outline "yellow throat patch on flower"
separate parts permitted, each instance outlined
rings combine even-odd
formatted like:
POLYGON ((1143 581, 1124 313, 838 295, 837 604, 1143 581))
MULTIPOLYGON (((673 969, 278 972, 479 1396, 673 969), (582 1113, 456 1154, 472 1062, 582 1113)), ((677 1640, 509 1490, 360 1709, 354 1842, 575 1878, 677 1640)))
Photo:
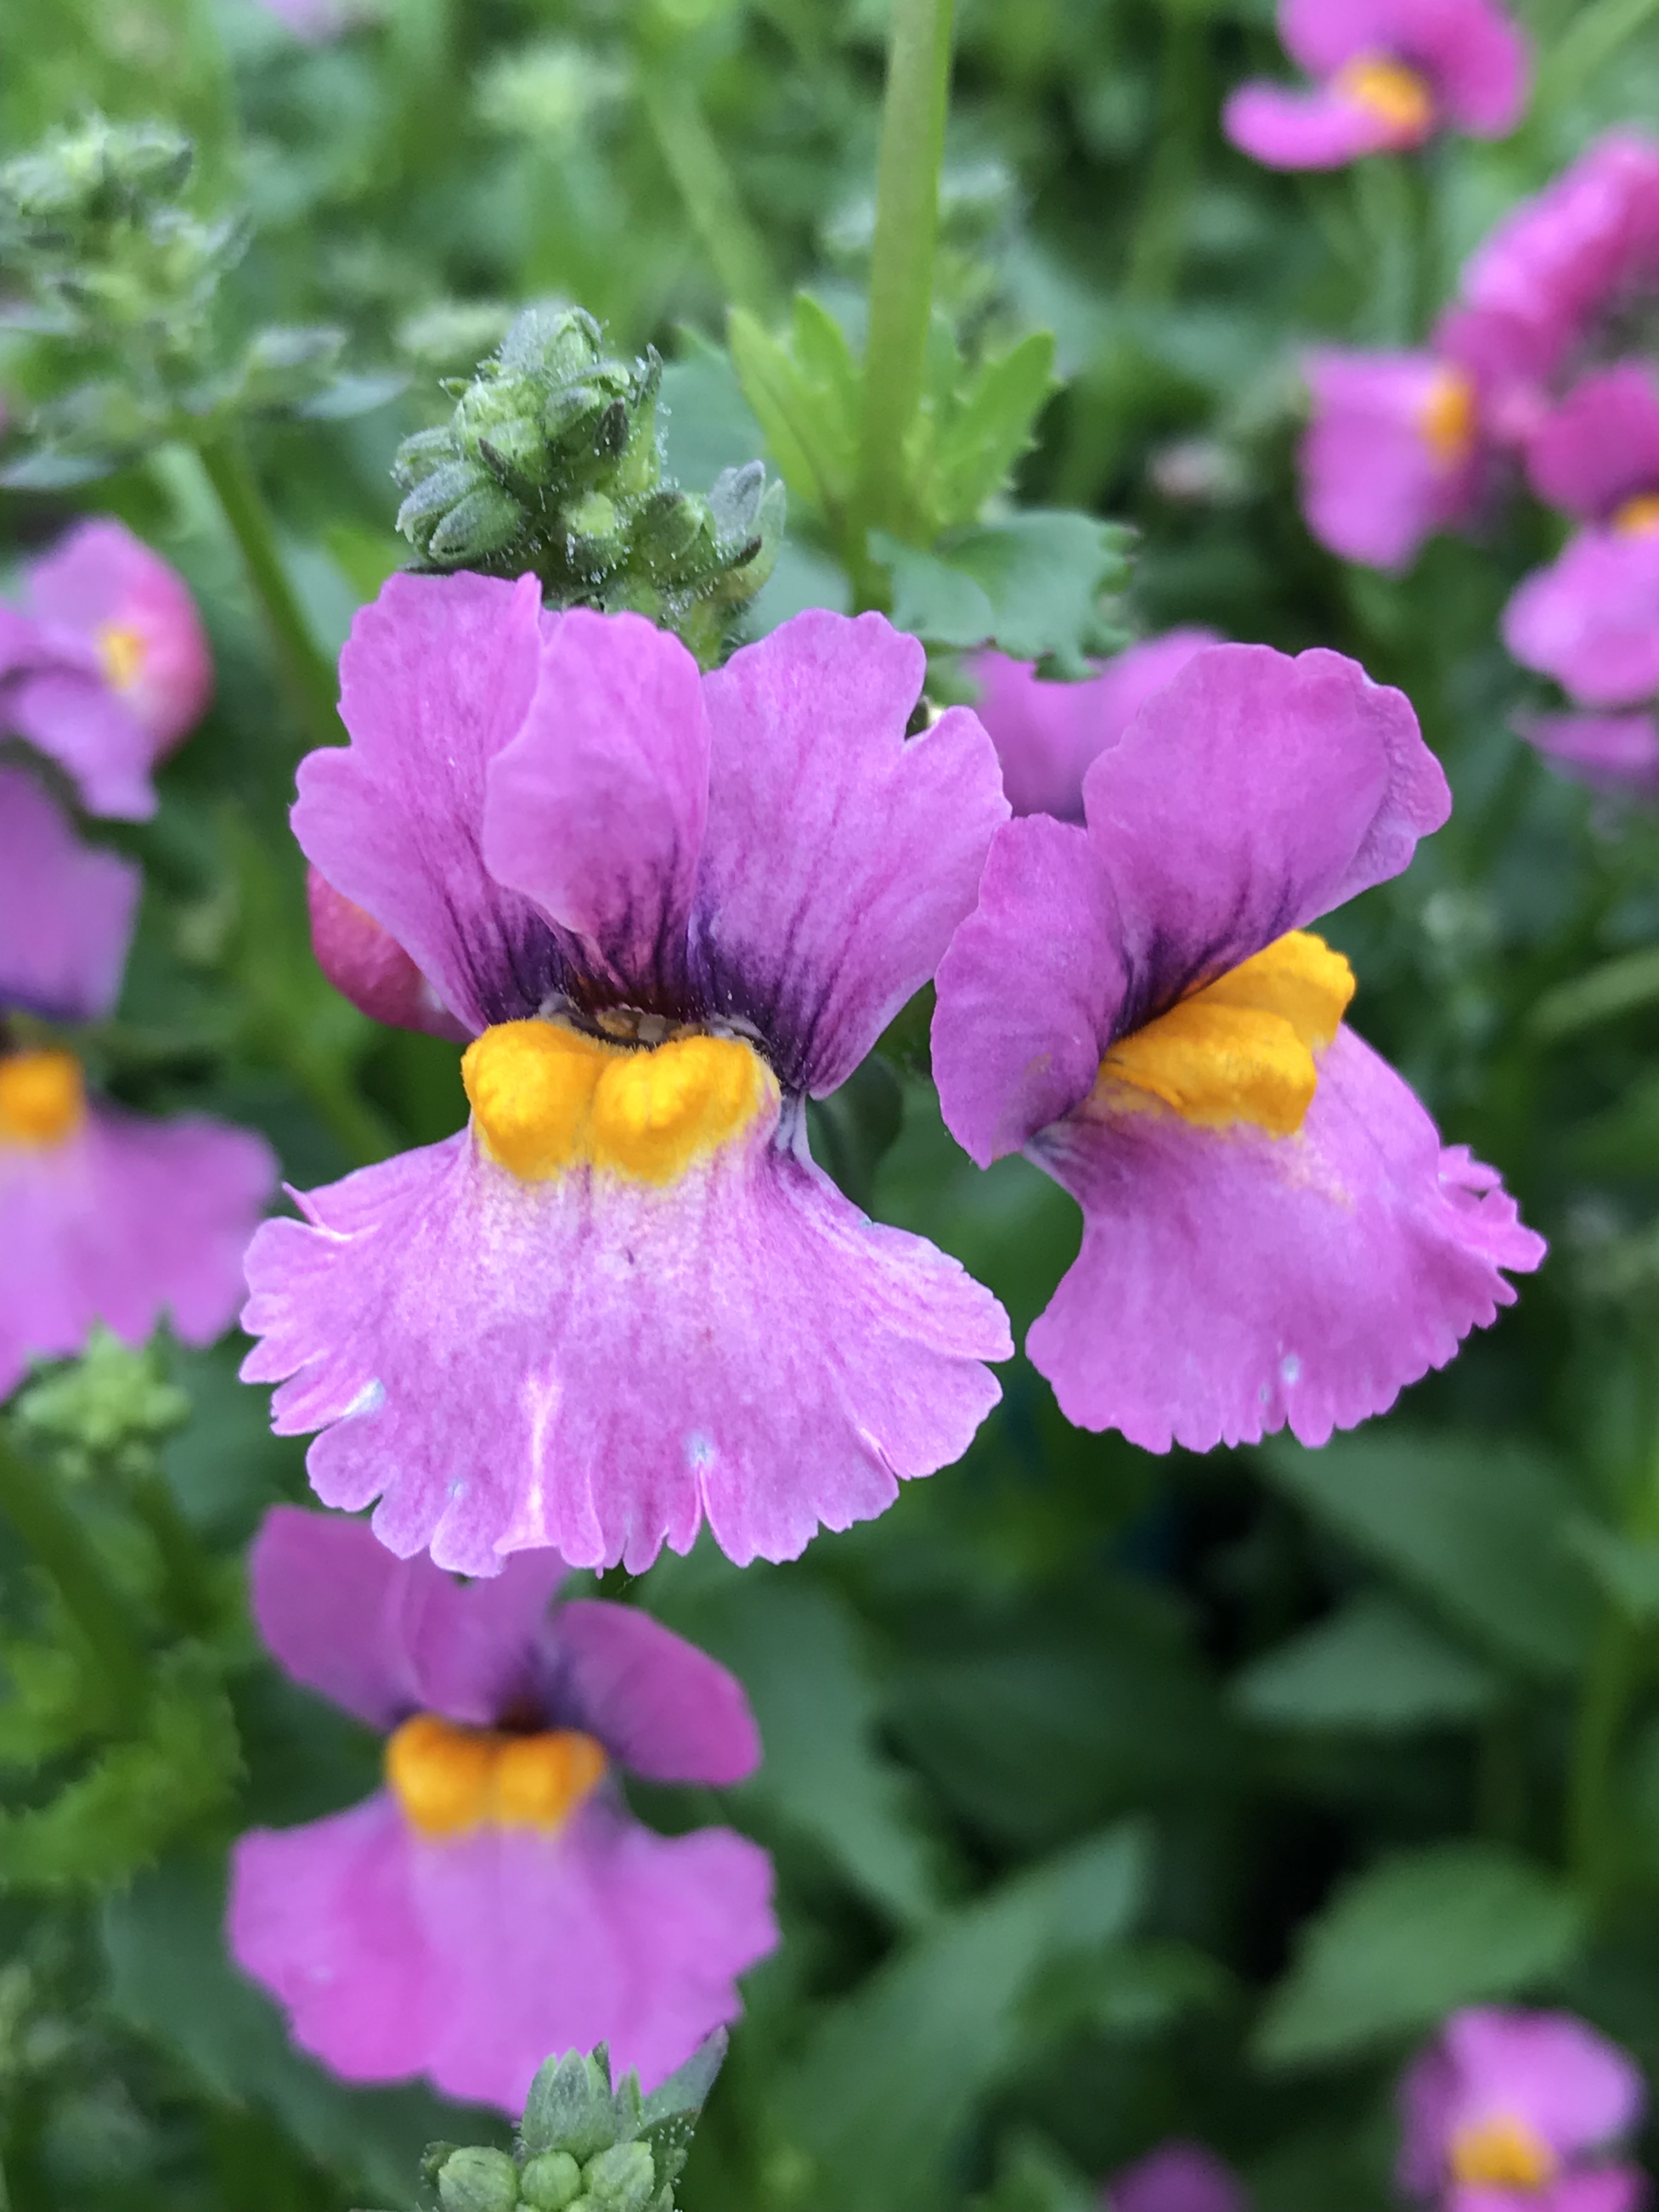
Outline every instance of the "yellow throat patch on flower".
POLYGON ((1345 64, 1335 75, 1338 90, 1376 118, 1392 132, 1402 137, 1419 137, 1427 134, 1434 119, 1433 95, 1426 81, 1412 68, 1384 55, 1358 58, 1345 64))
POLYGON ((1111 1046, 1103 1059, 1093 1096, 1101 1107, 1118 1112, 1169 1108, 1195 1126, 1218 1129, 1245 1123, 1281 1139, 1299 1131, 1317 1088, 1317 1054, 1330 1044, 1356 986, 1347 961, 1310 932, 1293 931, 1111 1046))
POLYGON ((1419 413, 1418 422, 1423 440, 1436 462, 1448 470, 1467 460, 1476 441, 1477 393, 1473 381, 1465 371, 1443 364, 1435 370, 1419 413))
POLYGON ((486 1825, 557 1832, 598 1785, 608 1766, 607 1756, 597 1741, 577 1730, 559 1730, 519 1735, 461 1726, 429 1713, 419 1713, 403 1723, 388 1740, 385 1754, 386 1778, 408 1821, 421 1833, 433 1838, 456 1837, 486 1825))
POLYGON ((55 1048, 0 1054, 0 1146, 45 1150, 64 1143, 81 1127, 87 1114, 81 1064, 73 1054, 55 1048))
POLYGON ((754 1049, 741 1039, 692 1034, 650 1047, 625 1047, 587 1036, 556 1022, 533 1018, 494 1025, 471 1043, 462 1060, 463 1078, 480 1139, 491 1157, 523 1181, 542 1181, 582 1164, 643 1183, 666 1185, 738 1135, 779 1096, 775 1079, 754 1049))
POLYGON ((1553 2180, 1559 2163, 1549 2144, 1528 2122, 1512 2115, 1500 2115, 1472 2124, 1456 2131, 1450 2145, 1449 2163, 1453 2179, 1464 2187, 1539 2192, 1553 2180))
POLYGON ((1613 518, 1613 527, 1617 534, 1626 537, 1648 537, 1659 531, 1659 493, 1644 493, 1628 499, 1618 508, 1613 518))
POLYGON ((129 690, 137 681, 147 657, 147 644, 140 631, 130 625, 112 622, 101 624, 94 634, 94 646, 106 681, 117 691, 129 690))

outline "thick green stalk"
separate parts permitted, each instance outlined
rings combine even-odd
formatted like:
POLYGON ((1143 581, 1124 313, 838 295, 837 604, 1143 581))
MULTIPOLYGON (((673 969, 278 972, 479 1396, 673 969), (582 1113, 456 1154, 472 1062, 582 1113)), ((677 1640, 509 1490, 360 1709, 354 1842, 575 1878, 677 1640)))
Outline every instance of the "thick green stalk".
POLYGON ((245 452, 233 434, 206 442, 197 450, 224 519, 236 541, 251 585, 270 633, 282 678, 309 746, 338 744, 344 734, 336 710, 337 687, 334 672, 316 645, 283 566, 269 511, 245 452))
POLYGON ((640 91, 646 116, 699 242, 731 301, 763 317, 769 316, 778 292, 766 243, 749 217, 691 86, 647 76, 640 91))
POLYGON ((923 394, 949 84, 953 0, 894 0, 879 156, 864 380, 860 482, 855 505, 859 525, 903 530, 903 451, 923 394))
POLYGON ((124 1731, 136 1727, 143 1714, 148 1668, 143 1639, 122 1595, 111 1580, 85 1528, 60 1496, 52 1480, 0 1433, 0 1508, 57 1589, 66 1609, 99 1668, 111 1723, 124 1731))

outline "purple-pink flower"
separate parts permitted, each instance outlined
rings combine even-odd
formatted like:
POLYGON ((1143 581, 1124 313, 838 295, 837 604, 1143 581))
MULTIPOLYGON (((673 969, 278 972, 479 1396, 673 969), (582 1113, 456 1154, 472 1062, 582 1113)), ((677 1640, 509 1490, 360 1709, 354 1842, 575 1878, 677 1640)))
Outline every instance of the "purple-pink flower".
POLYGON ((1381 1411, 1515 1295, 1500 1270, 1534 1268, 1544 1253, 1492 1171, 1441 1140, 1413 1091, 1341 1022, 1354 979, 1307 924, 1407 866, 1417 840, 1445 820, 1450 798, 1407 700, 1336 653, 1224 645, 1198 653, 1086 772, 1082 825, 1036 815, 1010 823, 994 841, 976 906, 939 969, 933 1060, 947 1126, 981 1165, 1022 1148, 1083 1206, 1083 1249, 1026 1345, 1071 1420, 1158 1449, 1251 1442, 1285 1425, 1310 1444, 1381 1411))
POLYGON ((1513 726, 1517 734, 1534 747, 1548 763, 1570 778, 1603 793, 1650 803, 1659 800, 1659 721, 1651 708, 1620 714, 1531 713, 1516 716, 1513 726))
POLYGON ((1400 2093, 1402 2136, 1398 2176, 1402 2189, 1449 2212, 1634 2212, 1647 2194, 1644 2178, 1618 2150, 1641 2118, 1646 2097, 1640 2071, 1625 2052, 1582 2021, 1565 2014, 1475 2007, 1454 2014, 1404 2075, 1400 2093))
POLYGON ((118 522, 102 518, 81 523, 26 572, 25 608, 0 607, 0 734, 17 734, 58 764, 72 778, 88 811, 125 818, 145 819, 155 808, 149 769, 182 740, 204 712, 212 691, 212 664, 204 633, 191 592, 174 569, 118 522))
POLYGON ((618 1781, 623 1770, 653 1782, 726 1787, 753 1771, 761 1750, 745 1694, 726 1670, 635 1608, 587 1600, 549 1608, 564 1565, 549 1551, 514 1559, 497 1579, 463 1586, 424 1559, 396 1561, 364 1523, 278 1507, 270 1511, 249 1555, 253 1608, 264 1640, 289 1674, 386 1735, 385 1786, 358 1806, 300 1827, 245 1834, 234 1849, 227 1927, 233 1956, 283 2005, 296 2042, 350 2081, 386 2082, 425 2075, 444 2094, 520 2111, 532 2075, 548 2054, 606 2041, 618 2069, 636 2069, 648 2090, 740 2008, 736 1978, 775 1947, 770 1860, 755 1844, 724 1827, 663 1838, 631 1816, 618 1781))
POLYGON ((1473 368, 1449 352, 1366 352, 1326 348, 1310 355, 1303 366, 1314 406, 1298 455, 1304 514, 1313 536, 1346 559, 1387 570, 1404 568, 1431 535, 1473 519, 1492 468, 1490 442, 1482 416, 1480 383, 1473 368))
POLYGON ((1249 2212, 1249 2199, 1236 2176, 1223 2160, 1202 2144, 1176 2139, 1164 2143, 1112 2178, 1104 2196, 1105 2212, 1249 2212))
POLYGON ((1040 680, 1033 665, 989 650, 972 657, 968 670, 979 686, 979 714, 997 750, 1006 796, 1016 817, 1042 811, 1062 819, 1081 819, 1083 777, 1097 753, 1117 740, 1146 697, 1170 680, 1198 650, 1218 641, 1213 631, 1194 626, 1177 629, 1129 647, 1102 665, 1094 678, 1076 684, 1040 680))
POLYGON ((140 887, 138 870, 120 857, 82 845, 58 805, 21 767, 0 767, 0 1398, 14 1386, 30 1361, 75 1353, 100 1322, 131 1344, 144 1341, 163 1316, 188 1343, 212 1341, 233 1320, 240 1292, 242 1255, 276 1177, 274 1159, 259 1137, 198 1116, 154 1121, 88 1096, 82 1063, 70 1048, 8 1023, 8 1014, 71 1022, 106 1014, 118 994, 140 887))
POLYGON ((664 1542, 687 1550, 703 1517, 734 1559, 793 1557, 820 1524, 839 1528, 885 1509, 898 1483, 958 1457, 1000 1394, 984 1364, 1011 1351, 1002 1309, 955 1263, 917 1237, 871 1224, 811 1161, 803 1107, 844 1081, 935 965, 973 901, 993 831, 1008 815, 990 740, 963 708, 907 738, 924 670, 921 647, 878 617, 805 613, 705 677, 680 642, 633 616, 544 615, 536 584, 397 577, 358 618, 341 665, 349 749, 314 753, 301 767, 295 832, 325 882, 397 942, 465 1034, 471 1126, 444 1144, 364 1170, 303 1200, 307 1220, 268 1223, 249 1252, 248 1380, 278 1381, 274 1418, 283 1433, 320 1430, 308 1467, 325 1502, 356 1510, 379 1497, 375 1530, 393 1551, 489 1575, 514 1550, 551 1544, 572 1564, 648 1565, 664 1542))
POLYGON ((1489 0, 1279 0, 1279 30, 1285 49, 1315 83, 1301 92, 1267 82, 1248 82, 1231 96, 1223 116, 1226 134, 1240 149, 1269 167, 1291 170, 1333 168, 1373 152, 1414 149, 1439 131, 1452 130, 1482 137, 1503 137, 1520 120, 1528 92, 1528 58, 1524 37, 1506 11, 1489 0))

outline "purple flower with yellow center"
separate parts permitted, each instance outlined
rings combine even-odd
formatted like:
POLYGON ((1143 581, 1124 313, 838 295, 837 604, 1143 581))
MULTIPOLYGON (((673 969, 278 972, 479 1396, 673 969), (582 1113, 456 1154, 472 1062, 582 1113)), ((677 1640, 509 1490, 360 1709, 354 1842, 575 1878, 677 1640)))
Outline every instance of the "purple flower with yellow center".
POLYGON ((1505 611, 1502 630, 1508 649, 1523 665, 1555 678, 1577 702, 1595 708, 1630 708, 1659 694, 1659 392, 1648 368, 1628 362, 1587 375, 1541 424, 1528 447, 1529 472, 1539 495, 1578 519, 1583 525, 1554 562, 1522 580, 1505 611))
POLYGON ((1196 654, 1086 770, 1081 824, 1033 814, 997 833, 974 915, 959 931, 939 972, 933 1060, 946 1124, 980 1165, 1022 1148, 1082 1205, 1083 1248, 1026 1344, 1070 1420, 1158 1449, 1251 1442, 1285 1425, 1311 1444, 1381 1410, 1514 1296, 1499 1269, 1532 1269, 1544 1252, 1492 1171, 1441 1140, 1414 1094, 1341 1020, 1355 985, 1348 964, 1306 925, 1407 866, 1417 840, 1447 817, 1449 792, 1406 699, 1336 653, 1223 644, 1196 654))
POLYGON ((1265 82, 1247 83, 1230 96, 1223 125, 1234 145, 1266 166, 1287 170, 1333 169, 1368 154, 1415 149, 1439 131, 1452 130, 1480 137, 1501 137, 1515 127, 1525 106, 1529 70, 1525 38, 1507 13, 1487 0, 1280 0, 1279 33, 1288 54, 1316 82, 1311 90, 1297 91, 1265 82))
POLYGON ((1000 1393, 983 1364, 1012 1350, 1001 1308, 957 1265, 919 1238, 869 1223, 810 1159, 804 1103, 841 1085, 933 968, 973 900, 993 831, 1008 816, 990 740, 963 708, 907 737, 925 665, 921 647, 878 617, 804 614, 705 677, 681 643, 634 616, 544 615, 534 581, 395 578, 356 623, 341 665, 349 749, 315 753, 301 766, 295 831, 339 906, 315 900, 331 964, 367 1002, 410 1008, 410 980, 359 921, 391 937, 430 988, 414 1012, 460 1025, 471 1125, 449 1141, 362 1171, 303 1200, 307 1220, 267 1224, 249 1253, 248 1380, 281 1382, 273 1412, 283 1433, 322 1429, 308 1462, 319 1496, 351 1510, 380 1498, 374 1528, 393 1551, 489 1575, 514 1550, 551 1544, 573 1565, 647 1566, 664 1542, 688 1549, 703 1517, 734 1559, 793 1557, 813 1533, 884 1510, 897 1485, 958 1457, 1000 1393))
POLYGON ((1481 380, 1475 366, 1449 352, 1369 352, 1328 349, 1310 355, 1303 368, 1314 406, 1298 455, 1304 514, 1312 535, 1343 558, 1389 571, 1405 568, 1431 535, 1474 518, 1492 472, 1492 447, 1481 406, 1481 380))
POLYGON ((1040 680, 1033 665, 989 650, 973 656, 968 668, 979 687, 979 711, 999 755, 1006 793, 1016 817, 1042 811, 1063 819, 1081 819, 1083 775, 1097 753, 1121 736, 1146 697, 1170 680, 1196 652, 1218 641, 1213 631, 1189 625, 1131 646, 1098 667, 1095 678, 1077 684, 1040 680))
POLYGON ((20 766, 0 767, 0 1397, 10 1390, 31 1360, 76 1353, 98 1322, 133 1345, 144 1341, 164 1315, 187 1343, 211 1342, 233 1320, 241 1291, 241 1257, 276 1177, 273 1157, 258 1137, 198 1116, 158 1122, 88 1097, 80 1060, 57 1041, 43 1042, 38 1023, 83 1020, 107 1014, 118 994, 141 884, 137 868, 118 856, 82 845, 54 800, 20 766))
POLYGON ((761 1747, 744 1692, 725 1669, 635 1608, 587 1600, 548 1606, 564 1565, 549 1552, 514 1559, 497 1579, 462 1585, 424 1559, 396 1561, 364 1523, 279 1506, 270 1511, 249 1555, 253 1610, 264 1640, 288 1674, 385 1735, 384 1788, 355 1808, 292 1830, 251 1832, 234 1848, 227 1925, 232 1954, 285 2008, 295 2041, 349 2081, 388 2082, 424 2075, 444 2094, 520 2111, 532 2075, 549 2053, 606 2042, 619 2069, 636 2069, 648 2090, 740 2008, 736 1978, 776 1946, 769 1856, 732 1830, 706 1827, 670 1839, 630 1815, 618 1779, 623 1769, 652 1782, 727 1787, 754 1770, 761 1747))
POLYGON ((1103 2201, 1107 2212, 1249 2212, 1249 2200, 1237 2177, 1222 2160, 1201 2143, 1172 2139, 1112 2177, 1103 2201))
POLYGON ((1633 2212, 1648 2193, 1640 2169, 1614 2154, 1641 2117, 1646 2097, 1640 2071, 1624 2051, 1582 2021, 1565 2014, 1476 2007, 1455 2014, 1403 2076, 1399 2094, 1403 2135, 1397 2176, 1403 2189, 1450 2212, 1633 2212))
POLYGON ((88 811, 125 818, 147 819, 156 805, 149 772, 198 721, 212 694, 213 671, 207 642, 191 594, 176 571, 117 521, 101 519, 79 524, 27 572, 25 610, 0 607, 0 732, 21 736, 71 776, 88 811))

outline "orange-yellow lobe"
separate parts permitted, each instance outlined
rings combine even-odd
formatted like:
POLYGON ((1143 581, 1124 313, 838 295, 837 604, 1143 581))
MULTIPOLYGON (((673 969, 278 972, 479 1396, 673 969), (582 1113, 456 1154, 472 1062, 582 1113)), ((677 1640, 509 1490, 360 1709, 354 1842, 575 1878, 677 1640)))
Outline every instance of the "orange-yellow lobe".
POLYGON ((544 1180, 583 1164, 637 1182, 665 1186, 743 1132, 777 1093, 775 1080, 753 1048, 739 1039, 694 1034, 648 1048, 617 1045, 548 1021, 533 1019, 496 1024, 475 1041, 462 1059, 463 1078, 480 1138, 491 1157, 524 1181, 544 1180))
POLYGON ((461 1726, 423 1712, 402 1723, 387 1741, 384 1760, 387 1781, 410 1826, 434 1840, 462 1835, 486 1825, 558 1831, 599 1784, 608 1767, 605 1753, 593 1739, 578 1731, 562 1730, 518 1736, 461 1726))
POLYGON ((1477 396, 1473 380, 1461 369, 1444 365, 1435 370, 1419 413, 1419 426, 1423 440, 1436 461, 1446 469, 1460 465, 1472 453, 1476 437, 1477 396))
POLYGON ((1632 497, 1623 503, 1613 515, 1613 528, 1620 536, 1645 537, 1659 532, 1659 494, 1647 493, 1632 497))
POLYGON ((1354 980, 1347 962, 1311 932, 1291 932, 1109 1048, 1102 1062, 1094 1096, 1108 1110, 1144 1110, 1162 1104, 1197 1127, 1221 1128, 1246 1123, 1281 1139, 1299 1131, 1317 1087, 1317 1055, 1330 1043, 1353 993, 1354 980))
POLYGON ((1417 71, 1387 56, 1367 56, 1351 60, 1337 72, 1335 82, 1340 91, 1380 121, 1394 137, 1403 142, 1413 142, 1427 136, 1434 121, 1434 100, 1428 83, 1417 71))
POLYGON ((1454 2180, 1466 2187, 1539 2192, 1549 2185, 1556 2176, 1559 2162, 1552 2148, 1528 2122, 1511 2115, 1499 2115, 1471 2124, 1455 2132, 1450 2148, 1449 2163, 1454 2180))
POLYGON ((0 1146, 45 1149, 61 1144, 75 1133, 84 1121, 86 1110, 82 1066, 72 1054, 58 1048, 13 1052, 0 1057, 0 1146))
POLYGON ((131 625, 111 622, 100 625, 94 634, 94 644, 106 682, 117 691, 129 690, 139 679, 147 655, 147 643, 140 632, 131 625))

